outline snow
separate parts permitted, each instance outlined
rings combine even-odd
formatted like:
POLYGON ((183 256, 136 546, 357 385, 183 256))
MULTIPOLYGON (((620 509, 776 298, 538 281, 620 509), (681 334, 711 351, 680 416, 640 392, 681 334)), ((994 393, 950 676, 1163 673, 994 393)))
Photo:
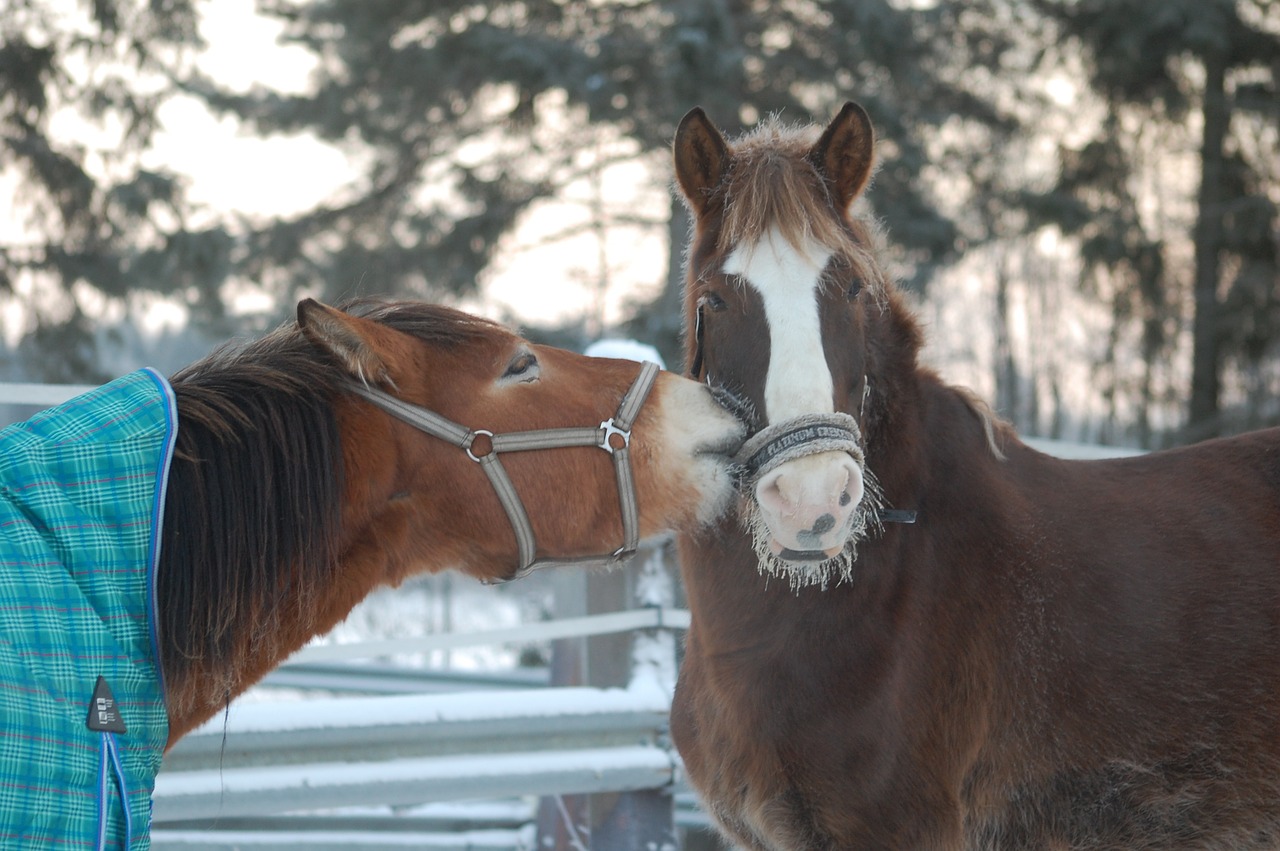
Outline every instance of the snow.
POLYGON ((628 339, 606 338, 588 345, 584 353, 589 356, 632 360, 640 362, 649 361, 653 362, 665 369, 665 365, 657 349, 651 345, 628 339))
MULTIPOLYGON (((447 834, 420 832, 385 831, 378 834, 376 842, 371 842, 369 833, 331 830, 266 832, 238 831, 216 831, 217 847, 310 849, 314 851, 343 850, 370 847, 429 849, 465 849, 469 851, 510 851, 514 849, 533 849, 536 840, 534 824, 529 824, 514 830, 473 830, 447 834)), ((159 849, 208 849, 213 845, 210 832, 197 830, 157 830, 152 833, 153 846, 159 849)))
POLYGON ((427 801, 451 801, 525 795, 534 790, 543 795, 584 794, 662 788, 675 780, 676 760, 667 749, 649 745, 618 745, 613 747, 552 749, 516 752, 412 757, 364 762, 343 761, 163 772, 157 777, 152 808, 157 822, 242 817, 317 810, 354 805, 412 805, 427 801))
POLYGON ((1144 454, 1144 450, 1126 447, 1108 446, 1038 438, 1022 437, 1023 442, 1041 452, 1061 458, 1075 460, 1098 459, 1128 457, 1144 454))
MULTIPOLYGON (((635 693, 651 690, 660 695, 668 705, 673 697, 677 677, 676 658, 676 637, 672 630, 651 630, 636 633, 633 640, 632 659, 632 673, 629 689, 635 693)), ((637 601, 641 606, 667 608, 673 604, 675 595, 673 578, 663 557, 663 548, 651 549, 640 567, 636 582, 637 601)))
MULTIPOLYGON (((672 756, 664 749, 642 745, 610 747, 436 757, 418 757, 365 763, 341 762, 317 762, 299 765, 222 768, 161 774, 156 785, 157 811, 165 802, 216 788, 223 798, 217 804, 227 810, 235 805, 235 799, 249 797, 263 805, 259 812, 275 812, 268 798, 274 792, 305 788, 318 797, 326 790, 385 789, 377 800, 395 803, 413 803, 434 798, 417 790, 428 785, 444 800, 526 793, 527 777, 585 776, 586 786, 611 775, 643 775, 641 782, 602 785, 611 792, 629 788, 653 788, 669 780, 674 768, 672 756), (500 790, 504 784, 515 789, 514 793, 500 790)), ((551 794, 593 789, 553 789, 553 778, 541 787, 551 794)), ((241 814, 254 811, 241 808, 241 814)))

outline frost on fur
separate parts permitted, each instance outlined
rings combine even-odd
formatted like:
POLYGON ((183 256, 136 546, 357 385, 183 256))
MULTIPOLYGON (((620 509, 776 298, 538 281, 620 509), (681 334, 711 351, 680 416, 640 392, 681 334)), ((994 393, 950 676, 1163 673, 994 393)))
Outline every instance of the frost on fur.
POLYGON ((794 593, 805 587, 815 586, 825 589, 830 585, 852 581, 858 543, 884 531, 879 513, 884 506, 883 493, 872 472, 863 465, 864 493, 857 510, 852 515, 847 539, 843 549, 838 555, 822 561, 794 562, 783 560, 773 553, 770 546, 771 534, 764 520, 761 508, 754 499, 746 499, 740 511, 741 524, 751 533, 759 569, 762 574, 787 580, 794 593))

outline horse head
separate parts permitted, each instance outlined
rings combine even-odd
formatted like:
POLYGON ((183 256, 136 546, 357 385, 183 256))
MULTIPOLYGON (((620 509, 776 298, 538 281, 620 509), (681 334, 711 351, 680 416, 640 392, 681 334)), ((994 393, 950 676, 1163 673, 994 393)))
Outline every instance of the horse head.
POLYGON ((848 102, 826 129, 784 127, 774 119, 730 144, 698 108, 686 114, 673 143, 677 181, 696 220, 686 264, 687 355, 693 377, 728 389, 754 410, 757 432, 744 453, 750 489, 747 514, 763 566, 786 574, 797 584, 827 583, 833 569, 849 570, 856 540, 877 522, 877 491, 864 463, 865 398, 870 391, 867 332, 882 307, 886 284, 873 256, 872 232, 849 213, 873 172, 874 131, 866 111, 848 102))
POLYGON ((366 529, 392 563, 392 579, 420 564, 457 566, 486 581, 505 581, 547 562, 618 560, 634 552, 638 538, 715 520, 733 494, 729 457, 741 440, 743 425, 697 383, 628 361, 589 357, 529 342, 501 325, 437 306, 402 306, 353 315, 306 300, 299 307, 299 325, 304 335, 347 374, 349 391, 337 410, 346 438, 349 487, 384 489, 374 502, 381 514, 366 529), (371 416, 370 403, 392 417, 371 416), (388 482, 367 474, 380 469, 388 482))

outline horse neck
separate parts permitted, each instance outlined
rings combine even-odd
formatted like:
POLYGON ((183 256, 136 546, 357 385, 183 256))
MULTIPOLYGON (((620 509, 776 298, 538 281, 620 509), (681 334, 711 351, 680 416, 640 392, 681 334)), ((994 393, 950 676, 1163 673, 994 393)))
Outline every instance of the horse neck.
POLYGON ((983 402, 968 390, 948 385, 930 370, 917 369, 905 380, 894 381, 892 401, 874 414, 866 432, 866 454, 868 468, 881 486, 887 508, 917 510, 925 502, 938 502, 956 494, 981 492, 980 480, 991 486, 1000 475, 1002 445, 1010 440, 1008 429, 983 402))
MULTIPOLYGON (((348 433, 350 415, 339 401, 334 413, 293 432, 295 439, 330 444, 302 464, 310 469, 291 468, 292 478, 280 469, 258 470, 260 478, 273 484, 257 495, 240 495, 244 502, 257 499, 287 507, 263 521, 268 526, 247 530, 264 541, 293 541, 292 547, 274 547, 274 558, 225 546, 226 537, 244 537, 246 529, 224 513, 225 525, 203 531, 204 552, 195 553, 177 548, 162 557, 160 581, 161 636, 171 743, 220 711, 299 648, 342 621, 366 595, 385 580, 379 544, 367 536, 377 496, 369 483, 388 480, 395 465, 391 453, 351 458, 355 450, 341 435, 348 433), (218 640, 177 647, 166 633, 183 617, 222 634, 218 640), (289 508, 300 490, 325 490, 336 503, 309 513, 289 508), (361 469, 360 481, 344 481, 342 470, 361 469)), ((217 466, 217 456, 208 454, 195 458, 176 458, 166 511, 166 547, 182 537, 191 494, 184 494, 196 466, 217 466)), ((387 435, 373 435, 372 445, 389 446, 393 443, 387 435)))

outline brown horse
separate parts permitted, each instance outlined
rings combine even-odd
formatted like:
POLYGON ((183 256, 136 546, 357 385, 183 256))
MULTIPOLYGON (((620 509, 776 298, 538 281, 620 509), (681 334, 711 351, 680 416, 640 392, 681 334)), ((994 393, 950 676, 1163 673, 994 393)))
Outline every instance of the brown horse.
POLYGON ((849 211, 873 173, 873 130, 866 112, 850 102, 825 130, 769 122, 731 143, 695 108, 675 136, 675 174, 697 222, 687 257, 687 355, 696 378, 728 388, 753 406, 760 433, 745 447, 754 489, 739 519, 682 537, 679 551, 693 620, 673 709, 673 733, 691 779, 726 834, 748 849, 1243 849, 1280 847, 1280 431, 1271 430, 1131 459, 1070 462, 1028 448, 967 391, 947 385, 917 361, 922 331, 877 262, 877 234, 849 211))
MULTIPOLYGON (((513 432, 586 427, 593 440, 638 376, 636 363, 587 357, 526 341, 502 326, 443 307, 418 303, 366 304, 347 314, 306 300, 299 305, 298 322, 246 347, 221 351, 173 376, 179 419, 177 451, 169 485, 159 577, 161 651, 170 709, 171 742, 202 721, 312 638, 336 625, 371 589, 420 573, 454 567, 484 581, 503 581, 524 568, 517 536, 497 492, 472 458, 497 456, 476 445, 466 451, 388 414, 356 391, 365 383, 466 426, 486 429, 480 437, 495 445, 513 432)), ((726 506, 734 486, 727 454, 738 447, 742 427, 702 386, 664 372, 635 419, 631 445, 640 536, 708 523, 726 506)), ((540 557, 605 561, 618 551, 625 535, 614 466, 596 444, 555 450, 553 443, 504 455, 510 483, 528 503, 528 516, 540 557)))
POLYGON ((42 845, 97 835, 99 848, 142 841, 159 754, 315 636, 335 626, 371 589, 420 573, 455 567, 483 581, 504 581, 550 560, 610 561, 626 556, 641 535, 711 523, 730 503, 743 425, 696 382, 627 361, 591 358, 528 342, 501 325, 428 304, 361 302, 342 312, 307 299, 298 306, 298 320, 253 343, 225 348, 165 379, 143 370, 0 433, 0 573, 0 779, 0 844, 42 845), (132 488, 129 500, 98 489, 116 483, 132 488), (119 425, 132 417, 147 426, 141 437, 119 425), (149 566, 120 558, 124 551, 148 554, 149 566), (101 400, 119 392, 125 399, 104 413, 101 400), (136 490, 144 500, 134 514, 124 513, 136 490), (97 531, 97 521, 127 544, 97 531), (163 514, 158 533, 148 521, 163 514))

